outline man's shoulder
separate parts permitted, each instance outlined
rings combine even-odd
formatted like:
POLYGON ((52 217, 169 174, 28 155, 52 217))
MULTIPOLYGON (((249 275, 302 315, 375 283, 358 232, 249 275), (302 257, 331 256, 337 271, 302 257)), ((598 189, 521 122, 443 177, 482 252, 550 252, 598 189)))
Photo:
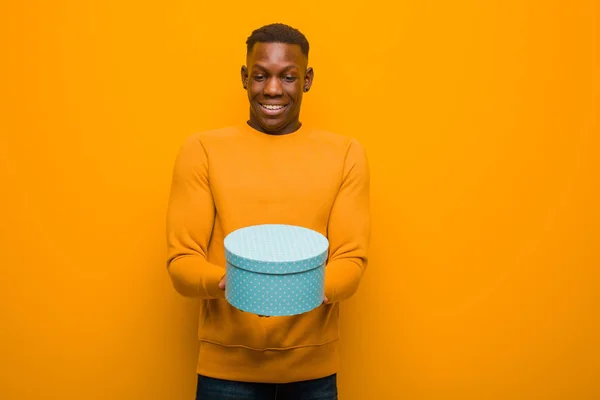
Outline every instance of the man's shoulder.
POLYGON ((352 148, 363 150, 363 146, 357 138, 353 136, 330 130, 324 129, 312 129, 313 134, 312 136, 323 143, 339 149, 344 151, 348 151, 352 148))
POLYGON ((212 151, 213 145, 217 141, 233 137, 239 134, 239 131, 234 127, 223 127, 196 131, 183 137, 182 141, 179 146, 179 157, 185 159, 186 157, 197 158, 199 154, 207 154, 212 151))
POLYGON ((234 137, 240 134, 239 129, 235 126, 226 126, 222 127, 208 129, 197 131, 189 135, 186 139, 186 141, 198 141, 202 142, 234 137))

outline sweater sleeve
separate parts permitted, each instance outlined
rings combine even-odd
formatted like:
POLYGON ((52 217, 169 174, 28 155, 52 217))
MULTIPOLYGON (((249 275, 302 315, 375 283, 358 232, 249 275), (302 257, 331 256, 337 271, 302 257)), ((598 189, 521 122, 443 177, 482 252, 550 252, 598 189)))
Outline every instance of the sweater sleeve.
POLYGON ((167 269, 174 287, 182 296, 206 299, 224 298, 224 291, 219 288, 218 284, 225 273, 224 269, 207 261, 207 250, 214 223, 215 213, 215 208, 208 178, 208 158, 205 150, 199 139, 192 136, 186 140, 180 149, 175 162, 172 179, 167 215, 167 269))
POLYGON ((357 290, 361 279, 367 266, 368 258, 367 254, 368 250, 371 224, 370 209, 370 179, 368 162, 364 148, 355 140, 351 142, 346 156, 342 183, 333 205, 328 226, 328 237, 330 244, 329 258, 325 270, 325 295, 330 303, 342 301, 351 297, 357 290))

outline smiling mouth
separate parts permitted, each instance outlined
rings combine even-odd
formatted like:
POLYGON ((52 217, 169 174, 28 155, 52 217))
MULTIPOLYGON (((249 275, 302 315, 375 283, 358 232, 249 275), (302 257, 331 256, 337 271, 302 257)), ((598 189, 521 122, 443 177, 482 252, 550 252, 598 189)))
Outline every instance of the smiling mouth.
POLYGON ((264 104, 260 104, 263 109, 270 111, 277 111, 281 110, 287 106, 285 105, 276 105, 264 104))

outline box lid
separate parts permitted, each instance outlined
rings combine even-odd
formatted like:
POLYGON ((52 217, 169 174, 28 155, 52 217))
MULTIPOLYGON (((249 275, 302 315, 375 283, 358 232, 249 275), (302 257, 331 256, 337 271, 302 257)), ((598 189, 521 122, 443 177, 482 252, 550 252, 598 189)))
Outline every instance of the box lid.
POLYGON ((304 227, 281 224, 262 224, 241 228, 232 232, 225 237, 224 242, 226 259, 231 264, 239 268, 250 271, 267 274, 285 274, 296 273, 311 270, 323 264, 326 260, 328 255, 329 243, 326 237, 320 233, 304 227))

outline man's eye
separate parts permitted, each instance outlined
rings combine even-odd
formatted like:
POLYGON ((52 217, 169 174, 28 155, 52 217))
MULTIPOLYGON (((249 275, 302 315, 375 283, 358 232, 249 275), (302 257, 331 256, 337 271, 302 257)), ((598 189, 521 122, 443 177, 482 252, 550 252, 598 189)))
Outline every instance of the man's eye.
POLYGON ((254 80, 259 81, 263 80, 264 78, 264 76, 262 75, 255 75, 254 78, 254 80))
POLYGON ((285 76, 284 79, 287 82, 294 82, 297 78, 293 76, 285 76))

